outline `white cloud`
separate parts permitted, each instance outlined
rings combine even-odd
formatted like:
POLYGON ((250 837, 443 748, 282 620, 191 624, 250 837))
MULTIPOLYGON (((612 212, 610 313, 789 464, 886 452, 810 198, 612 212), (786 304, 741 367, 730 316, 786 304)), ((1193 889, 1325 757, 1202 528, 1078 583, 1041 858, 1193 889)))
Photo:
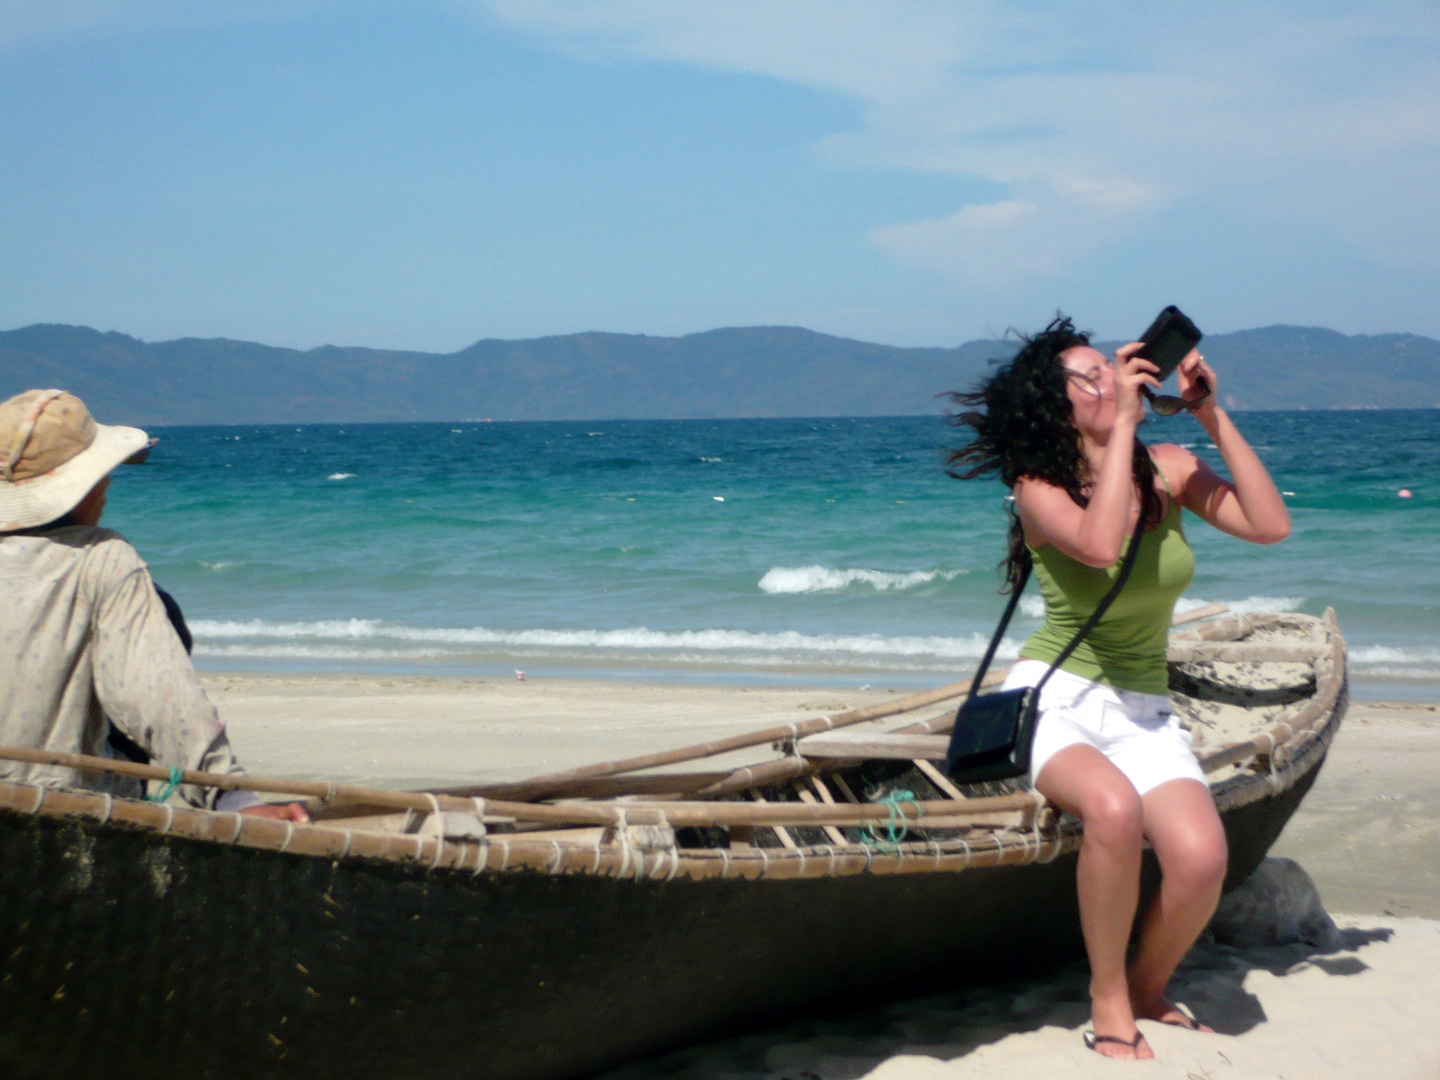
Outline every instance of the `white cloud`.
POLYGON ((719 0, 679 4, 658 0, 451 0, 457 10, 477 9, 572 56, 694 64, 775 78, 852 98, 862 107, 863 122, 818 144, 815 152, 839 166, 918 170, 982 178, 1009 188, 1008 196, 931 221, 899 222, 872 230, 871 241, 899 260, 971 285, 978 258, 988 267, 988 279, 1062 272, 1108 241, 1143 226, 1150 214, 1195 202, 1253 212, 1257 198, 1393 266, 1434 266, 1440 258, 1440 201, 1432 196, 1440 171, 1440 7, 1422 0, 1165 5, 1097 0, 1086 5, 832 0, 719 0))
POLYGON ((973 289, 994 288, 1028 276, 1051 276, 1061 272, 1069 262, 1101 238, 1075 227, 1076 202, 1053 196, 1037 201, 1017 199, 967 205, 948 217, 878 227, 870 231, 867 239, 905 265, 928 270, 973 289))
MULTIPOLYGON (((1237 222, 1260 212, 1347 244, 1379 262, 1406 269, 1440 267, 1440 64, 1440 6, 1432 0, 1225 0, 1189 5, 1103 0, 1080 4, 983 0, 425 0, 430 8, 507 27, 552 49, 597 62, 671 62, 777 79, 852 99, 860 110, 857 125, 815 144, 814 153, 838 167, 912 170, 985 179, 1002 193, 932 221, 898 221, 870 231, 871 241, 895 259, 971 284, 977 255, 983 255, 991 280, 1071 271, 1105 243, 1143 227, 1152 214, 1201 205, 1237 222)), ((189 27, 351 12, 358 6, 414 10, 388 0, 11 0, 0 6, 0 52, 83 35, 165 32, 189 27)))

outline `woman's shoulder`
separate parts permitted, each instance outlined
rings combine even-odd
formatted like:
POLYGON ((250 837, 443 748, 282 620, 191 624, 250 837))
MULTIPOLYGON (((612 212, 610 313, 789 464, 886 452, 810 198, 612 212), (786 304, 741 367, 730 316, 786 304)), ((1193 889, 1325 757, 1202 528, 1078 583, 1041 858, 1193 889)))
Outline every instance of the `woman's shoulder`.
POLYGON ((1196 467, 1199 460, 1191 450, 1173 443, 1163 443, 1148 446, 1148 450, 1157 467, 1161 470, 1171 489, 1177 491, 1183 487, 1196 467))

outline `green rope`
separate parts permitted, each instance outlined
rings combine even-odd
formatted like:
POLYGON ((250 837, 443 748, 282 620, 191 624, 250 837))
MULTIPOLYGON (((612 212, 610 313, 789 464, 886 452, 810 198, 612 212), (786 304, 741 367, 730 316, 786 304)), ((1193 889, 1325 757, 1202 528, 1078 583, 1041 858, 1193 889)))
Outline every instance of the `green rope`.
POLYGON ((145 794, 145 800, 156 803, 165 803, 174 793, 183 781, 184 770, 177 766, 171 766, 169 779, 165 786, 156 794, 145 794))
POLYGON ((884 851, 896 851, 908 833, 908 827, 900 810, 900 805, 905 802, 915 805, 918 812, 923 812, 913 792, 906 789, 895 789, 882 798, 874 800, 875 803, 888 806, 890 813, 888 819, 882 824, 887 835, 883 839, 876 830, 877 821, 867 823, 860 838, 862 843, 869 847, 884 851))

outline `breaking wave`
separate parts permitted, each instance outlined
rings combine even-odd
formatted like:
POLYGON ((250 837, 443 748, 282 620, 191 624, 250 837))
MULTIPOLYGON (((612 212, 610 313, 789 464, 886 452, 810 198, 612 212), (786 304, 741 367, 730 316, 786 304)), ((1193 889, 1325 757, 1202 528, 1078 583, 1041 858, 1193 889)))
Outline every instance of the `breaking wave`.
MULTIPOLYGON (((788 631, 770 633, 719 629, 663 631, 640 627, 610 630, 497 630, 486 628, 421 628, 376 620, 352 619, 299 622, 196 620, 191 625, 198 656, 345 660, 426 659, 458 660, 512 656, 558 660, 591 658, 608 662, 640 661, 721 666, 753 665, 829 667, 861 665, 902 670, 946 670, 968 666, 981 656, 988 641, 980 635, 956 636, 817 635, 788 631)), ((1018 654, 1018 643, 1006 640, 999 655, 1011 658, 1018 654)))
POLYGON ((964 570, 940 570, 905 572, 892 572, 861 568, 834 569, 818 565, 801 567, 773 567, 757 582, 761 591, 770 594, 790 594, 836 592, 857 584, 868 585, 877 591, 906 590, 938 580, 949 581, 962 574, 964 570))

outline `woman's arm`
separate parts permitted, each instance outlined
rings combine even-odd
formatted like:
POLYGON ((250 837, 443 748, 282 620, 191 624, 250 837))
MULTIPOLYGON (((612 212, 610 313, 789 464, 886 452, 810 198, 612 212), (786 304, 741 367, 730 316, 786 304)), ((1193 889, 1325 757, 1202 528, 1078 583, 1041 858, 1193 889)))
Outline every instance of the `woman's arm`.
POLYGON ((1076 560, 1096 568, 1109 568, 1119 559, 1130 527, 1133 496, 1132 454, 1136 427, 1144 413, 1140 385, 1156 385, 1154 364, 1133 356, 1140 347, 1138 342, 1118 350, 1114 381, 1116 415, 1086 507, 1079 507, 1063 489, 1034 478, 1024 477, 1015 485, 1014 496, 1028 542, 1035 548, 1052 545, 1076 560))
POLYGON ((1180 484, 1181 504, 1223 532, 1251 542, 1268 545, 1285 539, 1290 533, 1290 513, 1264 465, 1217 402, 1219 388, 1213 371, 1194 350, 1180 366, 1181 396, 1192 397, 1198 393, 1195 382, 1203 378, 1210 386, 1211 396, 1193 412, 1219 451, 1233 479, 1227 482, 1196 456, 1177 447, 1167 449, 1166 458, 1180 484))

